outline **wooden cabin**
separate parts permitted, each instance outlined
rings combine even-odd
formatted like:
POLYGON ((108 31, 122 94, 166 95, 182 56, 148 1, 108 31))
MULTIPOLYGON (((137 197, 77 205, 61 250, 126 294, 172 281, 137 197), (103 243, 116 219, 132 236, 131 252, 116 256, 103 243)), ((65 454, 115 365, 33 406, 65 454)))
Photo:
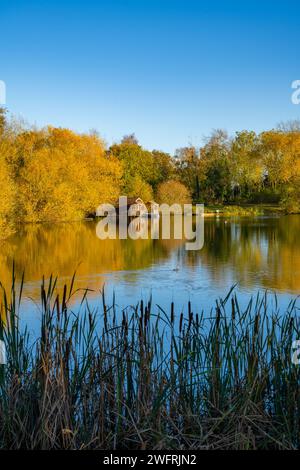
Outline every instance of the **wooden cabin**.
POLYGON ((149 217, 159 217, 159 204, 154 201, 150 201, 146 203, 147 211, 148 211, 147 214, 149 217))
MULTIPOLYGON (((146 203, 139 197, 127 197, 127 200, 119 200, 115 205, 115 211, 112 212, 118 216, 122 213, 126 213, 128 217, 146 217, 155 216, 155 217, 159 216, 159 204, 155 203, 154 201, 150 201, 146 203)), ((97 209, 96 216, 100 216, 102 213, 102 209, 100 210, 97 209)), ((109 211, 106 215, 110 215, 109 211)))
POLYGON ((136 217, 144 215, 147 211, 147 207, 143 200, 141 198, 137 197, 138 198, 127 198, 127 204, 128 216, 131 217, 136 217))

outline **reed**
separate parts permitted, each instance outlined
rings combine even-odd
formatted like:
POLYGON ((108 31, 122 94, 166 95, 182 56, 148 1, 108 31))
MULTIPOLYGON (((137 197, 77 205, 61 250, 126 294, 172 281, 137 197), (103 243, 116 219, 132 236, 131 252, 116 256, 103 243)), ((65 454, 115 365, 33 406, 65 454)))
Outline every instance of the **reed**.
POLYGON ((56 293, 57 280, 52 277, 41 284, 40 313, 40 333, 33 338, 25 327, 21 327, 23 279, 18 284, 13 272, 12 287, 8 294, 2 286, 1 303, 1 333, 7 348, 7 364, 2 367, 0 385, 0 448, 7 449, 262 449, 294 449, 300 447, 300 412, 299 367, 291 362, 291 346, 294 339, 300 338, 296 301, 292 301, 285 312, 280 312, 275 298, 265 293, 252 298, 246 308, 241 308, 233 289, 225 299, 218 299, 210 312, 195 310, 189 302, 186 314, 177 310, 172 302, 169 313, 151 302, 142 302, 120 311, 114 300, 108 306, 104 292, 97 308, 90 305, 88 291, 83 292, 80 307, 73 309, 72 299, 75 293, 73 277, 71 285, 64 287, 62 297, 56 293))

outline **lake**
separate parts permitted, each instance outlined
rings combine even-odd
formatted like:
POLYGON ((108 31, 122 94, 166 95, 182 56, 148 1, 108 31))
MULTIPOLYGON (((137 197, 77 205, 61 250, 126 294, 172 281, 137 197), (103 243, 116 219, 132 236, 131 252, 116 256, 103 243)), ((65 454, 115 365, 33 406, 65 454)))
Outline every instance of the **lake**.
POLYGON ((223 218, 204 218, 204 247, 199 251, 185 251, 185 240, 170 239, 144 240, 100 240, 97 236, 97 221, 87 221, 70 223, 23 225, 18 232, 1 246, 0 278, 4 285, 10 286, 11 270, 14 259, 18 278, 24 270, 26 283, 24 291, 26 318, 33 322, 36 316, 34 304, 39 298, 41 280, 43 275, 49 277, 51 273, 59 277, 59 287, 69 282, 73 272, 77 270, 76 287, 91 289, 90 297, 93 303, 99 298, 99 291, 105 285, 108 301, 115 291, 116 301, 120 307, 135 304, 142 298, 146 300, 152 295, 153 302, 169 309, 170 301, 174 301, 178 309, 184 309, 189 299, 198 310, 211 308, 218 297, 225 296, 233 284, 237 284, 236 289, 242 302, 248 301, 251 295, 267 289, 278 294, 279 303, 283 308, 290 299, 300 293, 300 215, 291 216, 223 218))

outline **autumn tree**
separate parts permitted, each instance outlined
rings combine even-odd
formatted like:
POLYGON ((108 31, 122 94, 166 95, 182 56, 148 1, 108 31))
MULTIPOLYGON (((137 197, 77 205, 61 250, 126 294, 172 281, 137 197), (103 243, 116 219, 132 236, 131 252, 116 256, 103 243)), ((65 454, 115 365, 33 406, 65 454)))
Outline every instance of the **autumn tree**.
POLYGON ((229 162, 233 188, 236 189, 240 197, 249 198, 253 192, 258 191, 262 186, 264 179, 264 165, 261 157, 259 137, 252 131, 237 132, 231 144, 230 155, 230 162, 229 162))
POLYGON ((122 171, 119 162, 111 156, 106 155, 102 141, 95 135, 78 135, 69 130, 49 127, 43 130, 25 132, 17 137, 17 157, 14 162, 19 190, 19 202, 22 218, 28 221, 51 220, 67 220, 81 218, 86 214, 93 212, 101 202, 113 202, 118 197, 122 171))
POLYGON ((148 202, 153 199, 153 190, 150 184, 143 180, 140 175, 135 175, 130 181, 130 183, 127 188, 126 195, 130 197, 140 197, 143 201, 148 202))
POLYGON ((130 134, 123 136, 122 141, 121 139, 121 144, 138 145, 138 140, 133 132, 132 134, 130 134))
POLYGON ((3 239, 10 235, 15 231, 16 211, 16 205, 17 189, 9 164, 9 157, 13 149, 12 143, 7 132, 6 111, 2 108, 0 108, 0 189, 0 239, 3 239))
POLYGON ((2 136, 5 130, 6 124, 6 116, 7 110, 5 108, 1 107, 0 108, 0 136, 2 136))
POLYGON ((157 199, 160 204, 165 203, 171 205, 175 203, 181 205, 191 203, 191 196, 188 188, 178 181, 174 180, 170 180, 162 183, 158 186, 157 195, 157 199))
POLYGON ((152 153, 144 149, 139 145, 126 137, 121 143, 112 145, 109 150, 108 155, 117 159, 118 159, 121 164, 123 169, 122 190, 125 195, 135 195, 139 196, 135 190, 134 185, 134 179, 138 177, 150 186, 154 186, 157 179, 157 168, 154 163, 154 158, 152 153))
POLYGON ((283 205, 287 208, 289 212, 297 212, 300 207, 300 194, 299 190, 300 180, 300 131, 294 129, 289 131, 279 130, 268 131, 261 134, 261 151, 263 156, 266 173, 271 186, 281 194, 281 198, 283 205))

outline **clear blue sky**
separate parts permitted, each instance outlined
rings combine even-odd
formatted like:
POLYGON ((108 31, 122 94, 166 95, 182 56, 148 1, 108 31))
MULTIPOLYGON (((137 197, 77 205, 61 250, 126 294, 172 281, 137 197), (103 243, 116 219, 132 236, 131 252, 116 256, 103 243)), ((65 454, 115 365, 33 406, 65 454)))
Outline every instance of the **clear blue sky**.
POLYGON ((13 113, 27 118, 29 122, 39 125, 50 124, 69 127, 77 131, 98 130, 108 143, 120 140, 124 134, 135 132, 140 142, 149 149, 158 148, 172 152, 178 147, 190 144, 199 145, 212 128, 225 128, 231 133, 243 129, 261 130, 274 127, 282 120, 294 119, 300 116, 300 107, 291 103, 291 82, 300 78, 300 1, 265 1, 122 0, 93 1, 89 0, 22 0, 0 0, 0 33, 1 37, 0 78, 7 84, 7 106, 13 113))

